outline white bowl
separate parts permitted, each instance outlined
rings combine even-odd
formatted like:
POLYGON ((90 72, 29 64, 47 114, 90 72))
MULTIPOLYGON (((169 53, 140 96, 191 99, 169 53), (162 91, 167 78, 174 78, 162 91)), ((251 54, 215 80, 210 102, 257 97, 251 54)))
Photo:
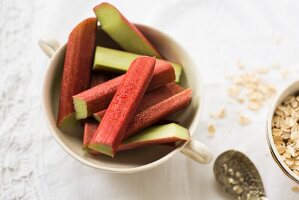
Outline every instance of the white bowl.
POLYGON ((285 88, 279 93, 277 95, 273 101, 270 108, 268 115, 267 124, 267 139, 270 150, 273 158, 278 165, 286 175, 296 182, 299 183, 299 176, 296 175, 283 161, 281 156, 277 150, 275 146, 274 141, 272 135, 272 120, 277 106, 281 104, 285 98, 291 95, 293 95, 299 92, 299 81, 296 81, 291 84, 285 88))
MULTIPOLYGON (((179 145, 174 149, 161 145, 120 152, 113 158, 104 155, 95 157, 85 153, 82 149, 82 131, 76 131, 79 133, 73 134, 68 134, 64 133, 56 127, 56 120, 61 78, 65 53, 66 49, 66 43, 55 52, 56 43, 52 41, 46 41, 40 40, 40 47, 50 56, 53 54, 44 80, 43 95, 43 105, 46 118, 50 129, 57 142, 60 144, 63 149, 80 162, 91 167, 111 172, 126 173, 136 172, 152 168, 166 161, 180 151, 197 161, 201 163, 207 163, 212 159, 212 155, 206 146, 197 141, 192 140, 179 145)), ((190 130, 191 136, 195 134, 197 125, 200 119, 202 108, 201 106, 203 97, 202 85, 198 69, 192 60, 181 46, 171 38, 165 34, 159 31, 144 25, 137 25, 138 27, 162 54, 168 59, 182 64, 184 68, 181 78, 181 84, 185 87, 191 87, 193 91, 192 103, 184 110, 174 116, 179 122, 190 130)))

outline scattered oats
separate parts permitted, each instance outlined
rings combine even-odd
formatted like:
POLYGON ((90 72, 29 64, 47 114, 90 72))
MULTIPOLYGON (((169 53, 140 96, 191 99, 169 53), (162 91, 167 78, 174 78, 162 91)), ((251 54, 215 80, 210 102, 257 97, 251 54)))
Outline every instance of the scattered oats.
POLYGON ((236 66, 237 64, 238 69, 244 69, 244 65, 245 66, 240 60, 238 60, 236 66))
POLYGON ((277 91, 274 85, 268 85, 267 91, 267 95, 271 96, 275 95, 277 91))
POLYGON ((261 101, 250 101, 248 105, 248 108, 253 111, 255 111, 259 110, 262 106, 260 102, 261 101))
POLYGON ((277 70, 281 68, 282 67, 278 64, 273 64, 272 67, 273 69, 277 70))
POLYGON ((238 75, 234 76, 231 80, 232 84, 228 89, 228 95, 233 99, 240 103, 245 103, 243 102, 248 101, 248 108, 251 110, 256 111, 260 109, 268 99, 272 97, 276 92, 275 86, 268 84, 261 79, 259 75, 267 73, 269 69, 270 68, 262 67, 255 70, 257 71, 252 72, 248 72, 238 75))
POLYGON ((299 192, 299 187, 298 186, 294 186, 293 188, 292 186, 292 191, 295 192, 299 192))
POLYGON ((260 67, 256 69, 257 73, 264 74, 265 74, 269 72, 269 68, 264 67, 260 67))
POLYGON ((263 101, 264 97, 263 93, 260 91, 254 90, 252 91, 247 95, 249 99, 249 100, 254 101, 263 101))
MULTIPOLYGON (((236 85, 238 86, 239 84, 239 86, 244 84, 243 80, 244 82, 243 77, 239 76, 236 77, 235 78, 234 76, 233 81, 235 84, 236 85)), ((245 78, 247 78, 246 76, 245 78)))
POLYGON ((209 135, 214 135, 216 131, 215 127, 213 125, 209 125, 208 127, 208 131, 209 135))
POLYGON ((238 119, 238 123, 243 126, 246 125, 250 124, 250 122, 251 122, 249 118, 248 118, 243 115, 239 115, 238 119))
POLYGON ((240 93, 241 88, 238 86, 234 86, 236 85, 232 86, 228 89, 228 95, 233 98, 237 98, 240 93))
POLYGON ((225 79, 230 80, 234 79, 233 78, 233 76, 226 73, 225 73, 224 77, 225 75, 225 79))
POLYGON ((221 119, 225 118, 226 114, 226 110, 224 108, 219 111, 215 113, 213 113, 209 116, 212 118, 217 119, 221 119))
POLYGON ((237 100, 240 104, 244 103, 245 99, 244 101, 244 98, 239 98, 241 97, 237 98, 237 100))
POLYGON ((283 69, 280 71, 282 78, 286 79, 288 77, 289 73, 290 72, 286 69, 283 69))

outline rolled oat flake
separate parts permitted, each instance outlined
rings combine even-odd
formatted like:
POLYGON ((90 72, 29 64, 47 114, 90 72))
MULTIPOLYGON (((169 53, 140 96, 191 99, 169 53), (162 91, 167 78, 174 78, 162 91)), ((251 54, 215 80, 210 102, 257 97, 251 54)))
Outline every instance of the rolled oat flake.
POLYGON ((267 200, 261 178, 256 168, 252 162, 251 162, 247 156, 240 152, 235 150, 229 150, 219 155, 214 164, 214 174, 217 181, 221 186, 224 190, 236 199, 241 200, 267 200))

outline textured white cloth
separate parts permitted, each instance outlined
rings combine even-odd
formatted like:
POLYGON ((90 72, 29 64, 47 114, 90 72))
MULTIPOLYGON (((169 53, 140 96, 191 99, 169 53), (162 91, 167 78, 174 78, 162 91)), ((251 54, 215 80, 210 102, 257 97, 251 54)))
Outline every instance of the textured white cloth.
MULTIPOLYGON (((0 199, 47 199, 51 200, 72 199, 212 199, 231 199, 218 186, 214 179, 212 168, 213 162, 206 166, 200 165, 181 155, 177 155, 163 165, 148 171, 128 175, 108 174, 84 166, 73 159, 56 143, 46 127, 41 108, 41 90, 43 75, 47 67, 48 59, 38 48, 37 42, 39 38, 47 36, 58 39, 62 43, 66 41, 68 34, 74 25, 86 17, 93 16, 92 8, 100 1, 58 0, 49 1, 0 0, 0 160, 0 199)), ((225 1, 215 0, 172 0, 164 1, 156 0, 140 2, 136 0, 120 1, 111 1, 132 21, 150 25, 172 36, 189 51, 199 67, 204 84, 205 94, 204 112, 195 138, 201 140, 213 149, 215 157, 225 150, 238 149, 246 153, 257 166, 262 176, 269 200, 290 200, 299 198, 299 194, 290 189, 297 185, 282 173, 270 156, 266 140, 266 118, 269 105, 256 113, 249 111, 243 106, 230 102, 227 96, 228 83, 223 74, 237 73, 236 61, 240 60, 245 63, 246 69, 277 64, 291 72, 287 79, 283 79, 279 72, 272 72, 264 79, 280 88, 299 77, 299 12, 299 1, 247 0, 229 0, 225 1), (239 126, 236 120, 236 111, 240 111, 251 118, 252 122, 249 126, 239 126), (211 112, 215 112, 222 108, 227 108, 228 116, 222 120, 213 121, 209 116, 211 112), (207 126, 211 123, 216 125, 215 137, 208 137, 207 126)))

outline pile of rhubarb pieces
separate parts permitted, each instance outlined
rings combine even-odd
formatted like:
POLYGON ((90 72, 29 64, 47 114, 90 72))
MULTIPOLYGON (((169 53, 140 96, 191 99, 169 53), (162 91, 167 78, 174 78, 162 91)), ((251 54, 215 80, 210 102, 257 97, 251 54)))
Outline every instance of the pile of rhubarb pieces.
POLYGON ((151 145, 168 144, 190 140, 189 130, 173 122, 165 121, 166 117, 188 106, 191 100, 191 89, 185 89, 178 84, 179 83, 182 66, 163 59, 163 57, 144 35, 140 32, 136 26, 128 21, 115 7, 108 3, 102 3, 94 8, 95 18, 85 19, 74 28, 69 36, 65 58, 62 78, 58 112, 57 125, 61 129, 75 119, 84 126, 83 149, 92 155, 105 154, 113 157, 119 151, 151 145))

